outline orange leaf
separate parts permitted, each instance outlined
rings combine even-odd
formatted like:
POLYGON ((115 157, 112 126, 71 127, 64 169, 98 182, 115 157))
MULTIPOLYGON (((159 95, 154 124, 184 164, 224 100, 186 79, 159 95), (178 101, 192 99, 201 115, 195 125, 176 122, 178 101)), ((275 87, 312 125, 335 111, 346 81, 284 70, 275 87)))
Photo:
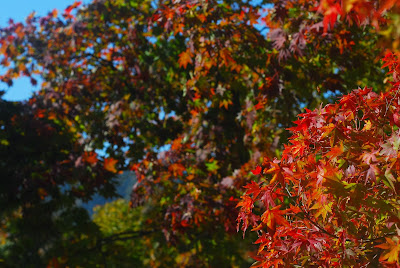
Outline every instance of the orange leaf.
POLYGON ((282 216, 281 215, 286 213, 286 210, 280 210, 281 205, 279 205, 269 210, 267 210, 262 214, 261 219, 263 223, 267 225, 268 228, 273 232, 275 232, 276 226, 276 224, 286 226, 290 225, 289 224, 286 219, 282 216))
POLYGON ((183 66, 186 70, 187 64, 191 63, 190 64, 193 62, 192 61, 191 56, 192 56, 190 52, 189 51, 185 51, 181 53, 180 52, 178 62, 180 67, 182 67, 183 66))
POLYGON ((175 177, 182 176, 184 171, 185 171, 185 167, 181 164, 179 163, 175 163, 171 165, 168 168, 168 169, 175 177))
POLYGON ((97 157, 97 153, 93 152, 84 152, 83 157, 82 156, 83 161, 92 165, 97 163, 98 161, 97 157))
POLYGON ((111 158, 106 158, 104 161, 104 168, 108 171, 115 173, 117 173, 117 171, 115 167, 115 166, 118 161, 118 160, 111 158))
POLYGON ((254 206, 254 202, 250 196, 245 195, 241 197, 241 201, 239 201, 236 207, 242 207, 243 210, 248 212, 252 211, 251 210, 254 206))
POLYGON ((338 146, 332 147, 330 151, 325 154, 325 156, 332 158, 334 158, 342 154, 344 150, 343 143, 341 143, 340 146, 338 146))
POLYGON ((171 149, 172 150, 178 150, 182 145, 182 139, 181 137, 176 139, 175 139, 172 144, 171 149))
POLYGON ((384 0, 380 2, 380 7, 378 12, 381 13, 385 12, 385 11, 390 9, 396 4, 397 0, 384 0))
POLYGON ((325 138, 327 136, 335 129, 335 125, 331 123, 330 124, 322 128, 322 130, 324 130, 323 134, 321 135, 321 139, 325 138))

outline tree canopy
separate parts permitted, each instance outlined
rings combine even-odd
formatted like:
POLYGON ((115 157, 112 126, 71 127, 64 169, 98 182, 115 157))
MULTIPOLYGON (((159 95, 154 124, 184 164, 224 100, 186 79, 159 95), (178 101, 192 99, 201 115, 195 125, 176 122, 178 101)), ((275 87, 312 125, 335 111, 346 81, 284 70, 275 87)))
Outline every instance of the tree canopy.
POLYGON ((395 76, 390 84, 379 62, 387 48, 395 52, 399 45, 399 6, 396 1, 275 0, 271 1, 235 1, 195 0, 191 1, 95 0, 86 6, 77 1, 59 14, 56 10, 43 17, 29 16, 25 22, 12 22, 0 30, 1 81, 10 87, 18 77, 27 77, 39 90, 27 101, 18 103, 1 100, 0 141, 2 158, 1 201, 5 242, 0 251, 4 263, 11 266, 112 265, 119 267, 133 263, 151 266, 250 266, 252 256, 265 266, 288 262, 313 264, 319 257, 327 266, 368 262, 379 250, 387 252, 379 259, 390 264, 399 259, 392 249, 398 241, 392 237, 377 246, 367 241, 392 233, 395 221, 388 216, 395 208, 396 185, 395 156, 389 147, 396 143, 397 124, 396 55, 388 66, 395 76), (126 170, 134 170, 137 180, 128 205, 119 200, 99 208, 92 219, 77 204, 77 200, 90 200, 96 192, 105 196, 115 196, 115 175, 126 170), (238 202, 244 231, 252 224, 255 231, 243 239, 237 232, 238 202), (305 107, 316 110, 305 113, 294 128, 292 123, 305 107), (343 202, 359 212, 340 211, 343 202), (322 108, 321 103, 333 102, 340 96, 340 103, 322 108), (259 251, 250 244, 258 234, 259 251), (354 252, 354 245, 368 249, 365 253, 354 252), (344 249, 349 249, 341 260, 335 260, 344 249), (287 147, 289 126, 294 132, 287 147), (366 200, 364 195, 371 186, 374 190, 366 200), (351 226, 350 219, 356 219, 358 226, 351 226), (337 246, 325 249, 333 240, 337 246), (359 195, 348 200, 351 192, 359 195), (314 238, 304 238, 303 231, 314 238), (291 248, 284 252, 287 241, 291 248), (283 156, 281 162, 272 159, 283 156), (301 178, 311 178, 309 184, 301 178), (355 208, 350 202, 360 202, 355 208))

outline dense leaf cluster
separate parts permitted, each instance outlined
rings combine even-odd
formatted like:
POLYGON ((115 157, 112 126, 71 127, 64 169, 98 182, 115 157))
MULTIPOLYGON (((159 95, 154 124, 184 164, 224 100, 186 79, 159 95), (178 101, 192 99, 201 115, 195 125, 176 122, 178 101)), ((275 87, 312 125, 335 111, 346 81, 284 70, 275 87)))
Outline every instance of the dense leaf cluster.
POLYGON ((251 231, 258 231, 259 238, 256 242, 259 246, 258 254, 259 266, 266 267, 293 264, 304 266, 341 267, 345 266, 360 267, 367 265, 378 266, 379 262, 389 265, 399 261, 399 201, 397 193, 400 189, 400 185, 398 180, 400 165, 398 154, 400 143, 400 136, 398 114, 400 110, 399 88, 400 82, 392 82, 393 88, 385 93, 377 94, 370 88, 360 88, 341 98, 339 102, 300 115, 295 127, 291 128, 293 134, 283 152, 281 160, 265 158, 262 167, 253 172, 266 175, 260 183, 251 182, 239 205, 241 209, 238 221, 243 223, 242 228, 245 232, 249 225, 254 227, 251 231))

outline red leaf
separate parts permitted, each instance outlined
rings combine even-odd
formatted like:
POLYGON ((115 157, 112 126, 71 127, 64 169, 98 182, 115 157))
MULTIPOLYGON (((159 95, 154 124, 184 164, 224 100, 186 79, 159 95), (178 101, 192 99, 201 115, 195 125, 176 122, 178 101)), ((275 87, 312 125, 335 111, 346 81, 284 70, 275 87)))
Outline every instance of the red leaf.
POLYGON ((260 197, 260 199, 263 203, 265 207, 269 208, 270 207, 275 207, 276 205, 274 200, 271 194, 271 188, 270 188, 264 192, 263 190, 263 194, 260 197))
POLYGON ((74 3, 66 8, 64 12, 65 12, 65 14, 69 15, 73 9, 81 5, 82 2, 80 1, 78 1, 74 3))
POLYGON ((337 19, 338 15, 340 15, 342 14, 342 10, 339 3, 336 3, 331 5, 325 10, 324 15, 323 23, 324 27, 324 32, 326 33, 329 26, 331 30, 332 29, 337 19))
POLYGON ((251 184, 249 184, 243 187, 249 190, 246 191, 247 196, 248 195, 253 194, 253 199, 254 199, 258 196, 261 191, 259 186, 256 182, 252 181, 251 184))
POLYGON ((254 175, 259 175, 261 173, 262 169, 260 166, 257 166, 256 169, 251 171, 254 175))
POLYGON ((400 127, 400 117, 398 113, 394 113, 393 115, 393 119, 396 126, 400 127))

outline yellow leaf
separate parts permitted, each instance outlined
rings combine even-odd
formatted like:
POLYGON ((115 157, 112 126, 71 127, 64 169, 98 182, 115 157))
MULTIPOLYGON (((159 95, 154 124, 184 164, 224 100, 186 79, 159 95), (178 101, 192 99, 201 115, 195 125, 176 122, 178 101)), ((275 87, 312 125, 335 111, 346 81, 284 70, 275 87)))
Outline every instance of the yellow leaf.
POLYGON ((366 122, 362 130, 363 131, 367 131, 371 129, 372 128, 372 124, 370 120, 366 120, 366 122))
POLYGON ((390 263, 400 262, 399 261, 399 257, 400 245, 398 244, 398 240, 394 241, 390 238, 387 237, 386 240, 387 241, 386 243, 375 246, 376 247, 381 248, 386 250, 384 251, 379 259, 379 261, 385 261, 385 260, 390 263))
POLYGON ((262 216, 262 220, 264 224, 265 223, 268 227, 268 228, 273 229, 275 229, 275 218, 273 213, 270 213, 270 211, 265 212, 262 216))
POLYGON ((322 217, 325 222, 327 215, 328 212, 332 212, 331 209, 332 203, 324 204, 317 202, 310 208, 313 210, 317 210, 316 214, 314 215, 316 219, 317 218, 320 216, 322 216, 322 217))
POLYGON ((321 134, 321 139, 325 138, 328 135, 335 129, 335 125, 332 123, 329 124, 329 125, 322 128, 324 131, 322 135, 321 134))
POLYGON ((342 0, 342 7, 347 14, 353 7, 353 4, 358 0, 342 0))

